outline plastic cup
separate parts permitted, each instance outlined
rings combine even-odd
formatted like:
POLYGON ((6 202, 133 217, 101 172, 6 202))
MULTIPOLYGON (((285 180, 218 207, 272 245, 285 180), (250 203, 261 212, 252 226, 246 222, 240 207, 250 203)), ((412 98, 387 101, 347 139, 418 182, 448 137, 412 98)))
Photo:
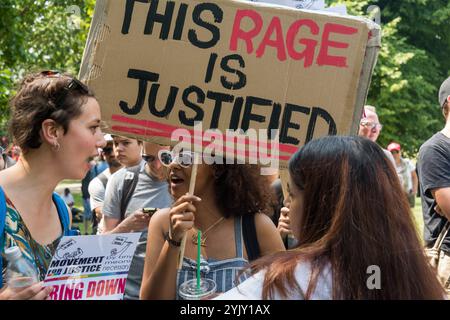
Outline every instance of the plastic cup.
POLYGON ((200 281, 200 286, 201 287, 197 288, 197 279, 188 280, 180 285, 179 290, 179 296, 184 300, 207 300, 215 296, 216 288, 216 284, 214 280, 210 279, 206 279, 202 278, 200 281))

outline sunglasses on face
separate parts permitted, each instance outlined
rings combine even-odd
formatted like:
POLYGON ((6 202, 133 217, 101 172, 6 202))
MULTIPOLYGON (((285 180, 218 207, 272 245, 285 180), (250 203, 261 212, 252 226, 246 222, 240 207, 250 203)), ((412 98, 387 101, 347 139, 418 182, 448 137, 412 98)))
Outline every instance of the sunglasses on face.
POLYGON ((188 151, 183 151, 176 155, 174 155, 171 151, 165 150, 160 150, 158 153, 158 157, 160 161, 163 165, 168 167, 169 166, 174 162, 184 168, 187 168, 191 166, 194 162, 195 155, 194 152, 188 151))
MULTIPOLYGON (((83 94, 88 94, 89 91, 87 86, 82 83, 82 82, 75 78, 71 78, 70 82, 63 88, 61 93, 56 97, 55 102, 57 106, 62 105, 68 94, 72 91, 77 91, 83 94)), ((45 77, 50 78, 59 78, 63 76, 64 76, 61 72, 54 70, 45 70, 47 71, 42 71, 40 74, 45 77)))
POLYGON ((148 163, 154 162, 153 161, 157 158, 153 155, 142 154, 142 159, 148 163))
POLYGON ((380 123, 373 122, 366 120, 361 120, 360 125, 367 128, 372 129, 376 128, 381 130, 382 126, 380 123))

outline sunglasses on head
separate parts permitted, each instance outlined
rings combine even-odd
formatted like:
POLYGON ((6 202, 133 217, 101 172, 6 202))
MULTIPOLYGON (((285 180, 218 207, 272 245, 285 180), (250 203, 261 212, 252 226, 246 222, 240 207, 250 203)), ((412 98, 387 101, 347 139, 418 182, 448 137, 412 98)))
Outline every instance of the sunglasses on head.
POLYGON ((163 165, 168 167, 169 166, 174 162, 182 167, 187 168, 191 166, 194 162, 195 155, 194 152, 188 151, 182 151, 176 155, 174 155, 171 151, 167 150, 160 150, 158 153, 158 157, 160 161, 163 165))
MULTIPOLYGON (((61 93, 56 97, 55 101, 56 105, 62 105, 68 94, 72 91, 77 91, 83 94, 88 94, 89 90, 87 86, 77 79, 75 78, 71 78, 70 82, 63 88, 61 93)), ((46 70, 46 71, 39 72, 42 76, 50 78, 59 78, 65 75, 62 74, 62 73, 56 70, 46 70)))

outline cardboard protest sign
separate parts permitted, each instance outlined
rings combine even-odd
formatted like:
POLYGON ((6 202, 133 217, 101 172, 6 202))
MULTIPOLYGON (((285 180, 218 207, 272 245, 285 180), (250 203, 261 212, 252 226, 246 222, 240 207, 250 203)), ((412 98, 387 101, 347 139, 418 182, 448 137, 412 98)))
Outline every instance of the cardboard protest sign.
POLYGON ((165 145, 177 145, 179 141, 192 145, 192 149, 246 160, 251 163, 284 167, 292 154, 311 139, 330 134, 349 134, 356 133, 380 43, 379 27, 368 19, 307 11, 261 3, 231 0, 191 1, 143 0, 99 0, 97 2, 79 77, 94 89, 102 109, 102 116, 109 128, 108 133, 131 136, 165 145))
POLYGON ((53 286, 53 290, 49 296, 51 300, 119 300, 123 298, 127 276, 136 247, 141 233, 125 233, 121 234, 78 236, 67 236, 62 238, 50 263, 44 283, 45 286, 53 286))

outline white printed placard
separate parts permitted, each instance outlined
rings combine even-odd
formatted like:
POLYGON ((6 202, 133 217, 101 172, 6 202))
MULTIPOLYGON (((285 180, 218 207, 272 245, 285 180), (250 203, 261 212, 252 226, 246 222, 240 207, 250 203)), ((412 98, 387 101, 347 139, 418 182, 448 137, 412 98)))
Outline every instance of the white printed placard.
POLYGON ((67 236, 62 238, 56 250, 48 269, 44 282, 44 286, 53 286, 53 290, 49 296, 51 300, 122 300, 126 281, 133 256, 141 233, 122 233, 120 234, 77 236, 67 236))

